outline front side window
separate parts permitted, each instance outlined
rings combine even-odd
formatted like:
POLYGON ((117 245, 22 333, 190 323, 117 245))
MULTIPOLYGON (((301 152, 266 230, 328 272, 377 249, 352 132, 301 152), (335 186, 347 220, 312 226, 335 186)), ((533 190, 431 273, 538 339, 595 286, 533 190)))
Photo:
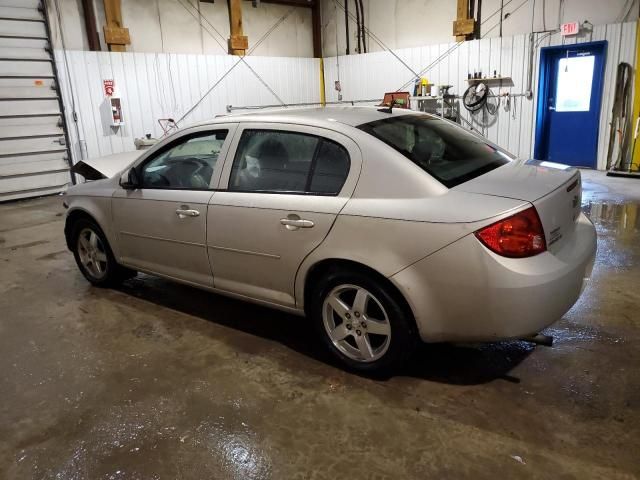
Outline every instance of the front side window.
POLYGON ((357 127, 370 134, 395 149, 448 188, 458 185, 479 176, 507 163, 511 160, 509 156, 486 142, 481 138, 441 119, 424 115, 395 116, 361 125, 357 127))
POLYGON ((221 150, 227 135, 227 130, 203 132, 181 139, 175 144, 159 154, 142 167, 142 188, 211 190, 211 179, 221 150))
POLYGON ((302 133, 270 130, 245 130, 240 140, 234 160, 229 185, 230 191, 288 193, 307 193, 325 195, 334 195, 338 194, 348 174, 349 168, 349 157, 346 149, 333 141, 312 135, 302 133))

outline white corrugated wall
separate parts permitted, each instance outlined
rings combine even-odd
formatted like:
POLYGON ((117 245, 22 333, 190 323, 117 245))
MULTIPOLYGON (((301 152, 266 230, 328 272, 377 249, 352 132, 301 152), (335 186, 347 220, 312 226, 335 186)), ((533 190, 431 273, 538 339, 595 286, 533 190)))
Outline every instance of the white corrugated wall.
MULTIPOLYGON (((69 51, 57 50, 55 56, 59 73, 74 162, 83 159, 134 150, 134 139, 149 133, 158 138, 163 134, 157 119, 164 118, 180 119, 215 84, 239 61, 239 57, 228 55, 199 55, 148 53, 69 51), (108 125, 100 112, 106 99, 103 88, 103 80, 115 80, 115 96, 122 100, 124 125, 116 128, 108 125), (75 108, 77 123, 72 117, 75 108)), ((320 102, 319 60, 311 58, 270 57, 246 56, 245 60, 251 68, 241 62, 208 94, 199 106, 181 122, 180 127, 226 113, 226 105, 247 106, 279 104, 278 100, 262 82, 266 83, 284 103, 320 102), (258 79, 251 69, 261 77, 262 81, 258 79)))
MULTIPOLYGON (((456 47, 455 43, 394 50, 412 69, 419 72, 447 51, 452 51, 425 74, 431 83, 453 85, 451 92, 461 95, 467 87, 467 73, 481 70, 484 75, 493 76, 494 69, 500 75, 513 77, 514 86, 510 88, 500 88, 501 92, 522 93, 527 89, 528 64, 530 43, 529 34, 510 37, 494 38, 465 42, 456 47)), ((394 91, 414 78, 411 72, 388 52, 377 52, 368 54, 333 57, 324 59, 326 94, 327 101, 337 101, 338 92, 334 88, 334 82, 339 79, 341 84, 343 101, 380 98, 386 92, 394 91)), ((592 32, 578 38, 566 37, 556 34, 543 38, 543 34, 536 34, 535 42, 539 42, 539 47, 602 40, 607 40, 608 44, 598 147, 598 169, 605 169, 617 65, 622 61, 635 65, 635 46, 636 22, 595 26, 592 32)), ((538 47, 533 67, 533 97, 530 101, 523 97, 513 97, 510 111, 505 111, 502 103, 498 115, 488 117, 486 122, 473 122, 475 127, 491 140, 521 157, 531 157, 533 153, 539 58, 538 47)), ((461 108, 464 117, 468 120, 473 120, 467 111, 461 108)), ((405 90, 413 90, 410 84, 405 90)))

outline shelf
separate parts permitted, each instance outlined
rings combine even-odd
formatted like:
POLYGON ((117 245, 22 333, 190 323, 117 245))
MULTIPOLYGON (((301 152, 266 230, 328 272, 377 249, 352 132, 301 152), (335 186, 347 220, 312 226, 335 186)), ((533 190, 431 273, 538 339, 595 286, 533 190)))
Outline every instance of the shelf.
POLYGON ((467 82, 471 85, 476 84, 481 82, 486 84, 489 87, 495 86, 506 87, 513 87, 514 83, 511 77, 488 77, 490 78, 467 79, 467 82))
POLYGON ((431 97, 433 96, 413 96, 409 97, 410 101, 414 101, 437 100, 442 100, 443 97, 441 96, 431 97))

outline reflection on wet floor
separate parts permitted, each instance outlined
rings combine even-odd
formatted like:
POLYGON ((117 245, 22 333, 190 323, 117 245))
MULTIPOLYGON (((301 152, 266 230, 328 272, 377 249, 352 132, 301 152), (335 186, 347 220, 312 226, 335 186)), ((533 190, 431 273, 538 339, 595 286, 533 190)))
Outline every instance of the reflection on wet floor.
POLYGON ((600 202, 589 201, 583 204, 582 209, 599 229, 599 234, 601 229, 612 230, 617 234, 630 233, 634 233, 640 231, 640 205, 637 203, 622 203, 600 202))
MULTIPOLYGON (((583 200, 582 210, 595 225, 598 236, 598 248, 595 266, 591 283, 592 291, 598 285, 598 278, 600 274, 611 269, 632 268, 635 260, 640 253, 638 234, 640 230, 640 204, 635 202, 624 202, 583 200)), ((583 296, 577 304, 583 304, 594 299, 583 296)))

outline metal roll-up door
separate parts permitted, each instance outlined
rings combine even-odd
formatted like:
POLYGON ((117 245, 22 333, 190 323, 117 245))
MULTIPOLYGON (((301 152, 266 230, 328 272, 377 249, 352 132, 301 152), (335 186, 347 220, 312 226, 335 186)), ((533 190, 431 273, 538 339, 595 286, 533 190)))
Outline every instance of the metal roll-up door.
POLYGON ((69 153, 67 148, 66 135, 48 30, 43 9, 39 0, 0 0, 0 201, 57 193, 71 181, 69 170, 69 153))

